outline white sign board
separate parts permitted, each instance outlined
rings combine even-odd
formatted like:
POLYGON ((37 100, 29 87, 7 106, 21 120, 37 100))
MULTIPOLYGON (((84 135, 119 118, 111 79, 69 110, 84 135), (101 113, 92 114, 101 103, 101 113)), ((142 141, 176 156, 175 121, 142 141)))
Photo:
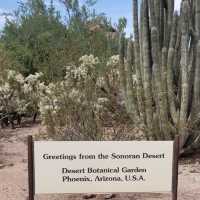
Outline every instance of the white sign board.
POLYGON ((34 142, 34 160, 35 194, 56 193, 104 193, 111 192, 115 193, 122 192, 172 192, 172 187, 173 141, 146 141, 142 142, 130 141, 117 141, 87 142, 81 141, 79 142, 49 141, 47 142, 34 142))

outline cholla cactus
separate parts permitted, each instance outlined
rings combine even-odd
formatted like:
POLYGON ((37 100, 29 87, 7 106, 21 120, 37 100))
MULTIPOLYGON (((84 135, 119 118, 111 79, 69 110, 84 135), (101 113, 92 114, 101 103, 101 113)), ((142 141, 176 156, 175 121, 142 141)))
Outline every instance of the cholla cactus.
POLYGON ((99 60, 96 56, 95 58, 94 55, 91 55, 87 56, 89 55, 85 55, 83 56, 79 59, 81 63, 81 67, 95 68, 93 67, 98 64, 99 64, 99 60))
POLYGON ((98 100, 97 86, 99 88, 97 76, 98 78, 97 68, 100 63, 99 59, 91 55, 86 55, 80 58, 80 65, 78 66, 72 65, 65 67, 66 73, 64 80, 56 83, 51 83, 45 86, 45 88, 41 94, 40 103, 40 111, 43 122, 47 127, 49 133, 55 136, 59 133, 62 135, 65 131, 60 131, 67 128, 74 129, 88 139, 91 139, 92 137, 99 138, 98 134, 101 132, 98 129, 98 120, 95 113, 99 112, 100 104, 98 100))
POLYGON ((26 77, 23 85, 23 89, 25 97, 27 101, 28 103, 29 101, 29 106, 27 108, 28 112, 34 114, 38 112, 40 100, 41 98, 41 93, 45 88, 45 86, 43 82, 41 82, 41 79, 43 75, 42 73, 34 73, 36 74, 31 74, 27 77, 26 77))
POLYGON ((118 67, 119 65, 119 60, 120 62, 119 57, 119 55, 114 55, 110 57, 107 63, 107 66, 110 67, 115 68, 113 67, 118 67))
POLYGON ((19 74, 16 74, 15 78, 18 83, 23 84, 24 84, 25 80, 22 74, 18 73, 19 74))
POLYGON ((31 74, 27 77, 26 77, 25 81, 30 85, 33 85, 37 83, 39 79, 43 76, 43 73, 40 72, 40 73, 31 74))
POLYGON ((21 97, 23 94, 22 88, 24 83, 24 77, 18 72, 11 70, 6 71, 7 77, 1 77, 2 81, 2 82, 0 85, 0 99, 1 109, 3 112, 7 112, 7 113, 16 111, 20 113, 23 112, 24 109, 26 109, 27 103, 28 102, 22 101, 21 97))
POLYGON ((40 92, 43 88, 44 90, 44 84, 38 79, 40 79, 42 75, 41 73, 37 73, 34 75, 29 75, 28 77, 24 78, 24 76, 18 72, 17 72, 13 70, 9 70, 6 72, 7 76, 5 77, 1 77, 2 81, 0 85, 0 98, 1 110, 4 112, 8 113, 12 112, 23 113, 29 113, 30 115, 30 112, 35 113, 38 111, 38 106, 40 99, 40 92))
POLYGON ((79 80, 84 79, 82 80, 87 80, 91 78, 95 78, 96 74, 95 71, 96 73, 96 67, 99 63, 99 59, 98 58, 93 56, 94 55, 86 55, 84 56, 83 56, 79 59, 81 63, 79 67, 76 69, 75 73, 75 77, 79 80))

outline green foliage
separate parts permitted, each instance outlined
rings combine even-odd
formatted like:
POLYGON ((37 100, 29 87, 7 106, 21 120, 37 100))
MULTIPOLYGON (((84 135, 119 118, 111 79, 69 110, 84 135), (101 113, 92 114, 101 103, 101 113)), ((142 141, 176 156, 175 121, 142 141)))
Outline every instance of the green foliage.
POLYGON ((78 139, 102 139, 103 127, 107 124, 119 119, 124 114, 123 105, 120 101, 119 78, 119 73, 118 68, 119 64, 118 47, 118 40, 119 32, 123 31, 126 25, 126 18, 120 19, 118 27, 115 31, 111 24, 104 14, 97 14, 95 10, 90 10, 96 1, 92 0, 85 1, 85 4, 80 5, 78 0, 60 0, 61 5, 64 5, 66 9, 66 15, 64 19, 56 10, 52 0, 49 6, 45 5, 44 0, 28 0, 21 3, 15 15, 15 19, 7 22, 0 39, 0 69, 4 69, 5 75, 1 74, 0 90, 1 96, 0 103, 1 109, 7 112, 13 111, 20 113, 35 113, 40 111, 43 124, 47 127, 47 131, 53 136, 59 133, 67 139, 71 136, 67 133, 70 129, 78 139), (123 112, 119 115, 118 108, 123 112), (11 94, 12 98, 8 98, 11 94))
POLYGON ((64 25, 60 21, 60 17, 51 9, 46 9, 44 4, 39 0, 37 1, 29 1, 19 10, 17 20, 15 21, 8 21, 3 32, 2 40, 12 59, 18 61, 22 67, 20 70, 23 74, 27 75, 31 73, 35 73, 37 71, 41 71, 46 72, 45 74, 47 79, 57 78, 60 75, 61 71, 59 67, 61 68, 61 64, 56 61, 62 59, 62 56, 57 54, 57 51, 63 49, 64 39, 65 33, 65 29, 64 25), (58 68, 53 68, 57 64, 58 68))
POLYGON ((127 19, 125 17, 121 17, 120 19, 119 17, 117 28, 119 33, 120 31, 120 33, 124 32, 125 29, 127 25, 127 19))
POLYGON ((95 1, 88 1, 83 5, 81 7, 78 0, 64 0, 60 1, 66 8, 67 14, 66 19, 68 20, 64 22, 64 18, 56 10, 52 0, 50 6, 46 5, 43 0, 28 0, 24 3, 22 1, 15 15, 15 20, 11 20, 7 22, 2 34, 0 42, 3 44, 11 60, 15 61, 20 64, 10 68, 20 71, 23 75, 27 76, 36 72, 43 72, 45 81, 49 82, 59 80, 64 76, 63 71, 65 64, 78 64, 78 60, 82 55, 89 54, 93 54, 99 57, 100 60, 105 60, 110 56, 117 53, 116 39, 111 40, 108 36, 112 28, 110 23, 104 15, 99 15, 90 11, 90 7, 94 5, 95 1))
POLYGON ((19 64, 14 60, 11 60, 3 44, 0 43, 0 74, 1 78, 3 76, 5 76, 6 70, 12 68, 16 67, 19 68, 20 68, 19 64))

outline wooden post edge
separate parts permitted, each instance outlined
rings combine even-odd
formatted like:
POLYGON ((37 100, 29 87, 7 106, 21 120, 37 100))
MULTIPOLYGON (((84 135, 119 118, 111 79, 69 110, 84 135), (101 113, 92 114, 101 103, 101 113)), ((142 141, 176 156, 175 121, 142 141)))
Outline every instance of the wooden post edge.
POLYGON ((180 136, 176 136, 174 141, 173 150, 173 160, 172 177, 172 200, 177 200, 178 196, 178 168, 179 160, 180 144, 180 136))
POLYGON ((35 191, 34 190, 34 147, 33 138, 30 134, 30 136, 28 136, 28 189, 29 193, 28 200, 34 200, 35 191))

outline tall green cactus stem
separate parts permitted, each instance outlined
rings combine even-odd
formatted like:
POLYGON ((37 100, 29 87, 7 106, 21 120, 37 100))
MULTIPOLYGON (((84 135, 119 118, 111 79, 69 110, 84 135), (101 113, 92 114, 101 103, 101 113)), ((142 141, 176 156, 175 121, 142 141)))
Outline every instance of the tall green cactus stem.
MULTIPOLYGON (((131 78, 133 73, 131 70, 131 63, 130 44, 128 45, 127 54, 127 69, 125 75, 126 88, 125 89, 127 97, 128 105, 134 104, 130 110, 134 107, 135 111, 138 105, 139 116, 135 113, 144 124, 147 131, 147 139, 150 139, 152 135, 154 139, 169 139, 177 134, 185 134, 182 138, 180 146, 182 147, 190 133, 198 132, 200 127, 200 49, 200 0, 182 0, 182 2, 180 14, 174 10, 174 4, 175 0, 142 0, 140 7, 140 20, 138 20, 138 0, 132 0, 133 4, 134 51, 135 57, 134 61, 136 70, 137 83, 136 88, 137 92, 134 101, 130 101, 133 92, 135 88, 132 85, 131 78)), ((194 134, 187 144, 195 144, 195 148, 200 145, 200 134, 194 134)), ((124 59, 122 59, 121 66, 124 66, 124 59)), ((192 149, 194 146, 189 145, 192 149)), ((123 74, 121 69, 121 75, 123 74)), ((124 53, 122 57, 124 58, 124 53)))
POLYGON ((176 13, 174 16, 173 25, 171 33, 170 43, 168 52, 167 67, 167 79, 168 93, 168 97, 170 113, 174 123, 177 123, 178 119, 177 113, 176 111, 175 100, 176 100, 174 92, 173 78, 173 64, 175 52, 175 45, 177 33, 177 18, 176 13))
POLYGON ((153 106, 152 93, 152 86, 151 67, 151 62, 150 53, 151 51, 150 46, 150 42, 148 18, 148 2, 147 0, 143 0, 144 8, 143 28, 143 47, 142 45, 143 59, 144 77, 144 86, 145 104, 146 115, 147 125, 149 130, 152 131, 153 126, 152 122, 153 116, 153 111, 152 104, 153 106))
POLYGON ((133 50, 133 43, 131 39, 129 39, 127 49, 127 63, 126 67, 127 87, 127 111, 131 117, 134 121, 138 121, 138 114, 139 114, 137 106, 137 102, 134 95, 135 93, 133 83, 133 50))
POLYGON ((199 22, 200 18, 200 1, 196 0, 195 3, 195 26, 196 38, 199 38, 200 36, 200 20, 199 22))
POLYGON ((189 67, 188 69, 189 61, 189 53, 188 49, 189 45, 188 46, 189 36, 189 10, 190 12, 189 6, 189 2, 186 0, 182 2, 181 9, 181 35, 182 33, 181 42, 181 62, 180 60, 181 68, 181 86, 180 112, 179 125, 178 123, 179 134, 182 134, 181 143, 182 143, 181 147, 184 144, 188 136, 188 116, 189 96, 189 67))
POLYGON ((197 45, 196 52, 196 61, 195 72, 194 89, 194 93, 193 110, 193 118, 191 119, 195 120, 196 119, 198 114, 198 110, 200 109, 200 41, 198 40, 200 38, 200 1, 195 1, 195 30, 196 42, 198 39, 197 45))
POLYGON ((167 97, 167 89, 168 91, 167 82, 167 49, 168 48, 164 47, 162 49, 162 57, 161 61, 162 59, 161 65, 162 63, 161 70, 161 81, 163 89, 163 96, 164 104, 166 112, 168 112, 168 107, 167 109, 168 104, 167 97))
POLYGON ((161 67, 162 65, 161 60, 160 58, 161 54, 159 51, 159 37, 158 30, 156 27, 152 27, 151 32, 152 49, 153 65, 154 80, 155 84, 156 98, 156 107, 158 115, 160 119, 160 135, 161 139, 165 139, 168 133, 168 124, 166 123, 168 120, 168 114, 166 108, 166 103, 165 98, 164 89, 161 76, 161 72, 162 68, 161 67))
POLYGON ((182 89, 181 99, 180 118, 180 130, 182 131, 184 127, 185 126, 186 126, 189 99, 188 100, 189 93, 188 66, 189 62, 188 61, 188 37, 189 39, 188 30, 188 14, 189 8, 188 1, 183 1, 182 4, 182 30, 181 49, 181 71, 182 83, 181 87, 182 89))
POLYGON ((172 26, 173 21, 174 7, 174 0, 166 0, 166 5, 167 3, 166 7, 167 5, 166 12, 167 12, 166 15, 167 19, 166 28, 166 30, 165 45, 168 47, 170 40, 170 34, 172 26))
POLYGON ((149 0, 149 4, 150 16, 150 25, 151 27, 156 26, 155 11, 154 4, 154 0, 149 0))
POLYGON ((138 107, 140 112, 140 116, 144 124, 146 124, 146 118, 144 100, 144 93, 143 89, 142 72, 143 74, 142 62, 140 62, 140 51, 142 51, 142 49, 140 47, 139 31, 138 18, 138 0, 132 0, 133 2, 133 14, 134 38, 134 47, 135 61, 135 65, 137 80, 137 91, 138 107))
POLYGON ((124 61, 125 57, 125 40, 124 33, 122 33, 120 34, 119 43, 119 63, 120 61, 119 65, 120 63, 119 67, 120 79, 120 87, 122 91, 124 99, 126 100, 126 80, 125 65, 124 61))

